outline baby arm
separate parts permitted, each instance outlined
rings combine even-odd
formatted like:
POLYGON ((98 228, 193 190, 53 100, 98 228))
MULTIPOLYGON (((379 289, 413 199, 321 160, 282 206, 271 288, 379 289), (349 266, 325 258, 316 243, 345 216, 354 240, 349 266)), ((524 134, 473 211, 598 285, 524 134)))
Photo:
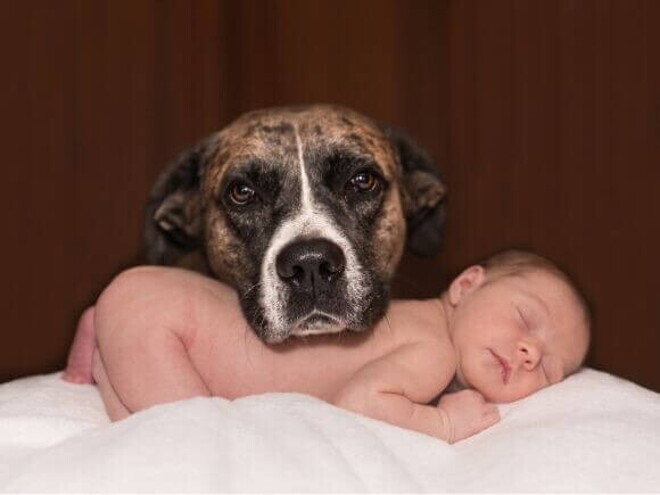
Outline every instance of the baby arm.
POLYGON ((339 393, 333 402, 338 406, 409 429, 431 435, 451 443, 472 435, 497 422, 499 418, 495 405, 486 403, 478 392, 469 390, 449 394, 442 398, 438 407, 426 405, 447 386, 455 371, 454 360, 443 344, 423 342, 404 346, 362 368, 339 393))
POLYGON ((190 360, 187 350, 190 341, 194 336, 195 318, 191 299, 200 292, 195 283, 195 277, 176 269, 150 267, 140 267, 121 273, 103 292, 96 306, 95 315, 98 348, 94 357, 94 376, 111 419, 116 421, 129 414, 155 405, 198 396, 210 396, 209 390, 190 360))

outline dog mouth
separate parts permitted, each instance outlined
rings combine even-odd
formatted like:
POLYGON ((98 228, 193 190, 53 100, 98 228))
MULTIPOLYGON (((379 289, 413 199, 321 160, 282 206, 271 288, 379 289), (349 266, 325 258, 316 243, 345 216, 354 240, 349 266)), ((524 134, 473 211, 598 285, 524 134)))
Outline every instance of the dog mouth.
POLYGON ((323 334, 339 333, 345 329, 346 325, 337 317, 321 311, 316 310, 299 319, 293 324, 290 334, 294 336, 305 336, 323 334))
POLYGON ((493 356, 499 365, 501 377, 503 384, 508 384, 510 379, 511 373, 511 367, 506 360, 491 349, 488 349, 493 356))

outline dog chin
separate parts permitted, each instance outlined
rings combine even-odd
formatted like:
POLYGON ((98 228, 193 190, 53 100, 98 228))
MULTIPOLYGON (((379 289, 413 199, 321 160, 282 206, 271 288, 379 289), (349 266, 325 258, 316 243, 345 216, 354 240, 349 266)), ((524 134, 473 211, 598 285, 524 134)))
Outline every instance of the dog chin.
POLYGON ((346 330, 351 330, 342 320, 329 314, 316 311, 297 320, 286 328, 275 332, 269 331, 265 328, 256 331, 265 343, 272 345, 281 343, 292 337, 304 337, 318 335, 338 334, 346 330))
POLYGON ((331 315, 320 312, 313 312, 313 313, 302 318, 294 325, 289 335, 301 337, 312 335, 339 333, 346 329, 346 324, 342 321, 331 315))
POLYGON ((247 292, 239 300, 249 324, 254 330, 256 334, 265 344, 272 345, 280 344, 291 337, 303 337, 326 334, 337 334, 342 332, 359 333, 368 332, 385 313, 388 305, 389 297, 388 287, 384 286, 378 291, 374 291, 377 295, 361 301, 357 308, 331 308, 324 310, 314 307, 301 314, 287 316, 283 314, 277 321, 269 321, 262 306, 255 292, 247 292))

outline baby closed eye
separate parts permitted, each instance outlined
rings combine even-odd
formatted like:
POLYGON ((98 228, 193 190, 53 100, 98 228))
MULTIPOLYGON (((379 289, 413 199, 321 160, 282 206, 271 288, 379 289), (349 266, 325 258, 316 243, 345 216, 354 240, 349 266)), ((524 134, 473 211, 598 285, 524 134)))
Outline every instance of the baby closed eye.
POLYGON ((520 320, 526 329, 531 331, 532 327, 530 325, 529 319, 521 309, 520 307, 516 305, 515 309, 520 319, 520 320))

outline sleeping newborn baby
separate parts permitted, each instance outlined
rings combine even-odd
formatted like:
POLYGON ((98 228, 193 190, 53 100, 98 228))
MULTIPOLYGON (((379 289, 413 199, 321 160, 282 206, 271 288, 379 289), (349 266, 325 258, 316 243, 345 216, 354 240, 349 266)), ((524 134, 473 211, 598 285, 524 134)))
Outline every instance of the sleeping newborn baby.
POLYGON ((479 432, 500 420, 495 403, 514 401, 562 380, 581 366, 588 348, 590 319, 585 302, 567 276, 548 260, 532 253, 509 250, 464 270, 438 299, 393 301, 387 315, 371 332, 313 336, 267 347, 250 331, 242 315, 235 292, 219 282, 185 270, 160 267, 138 267, 122 273, 105 289, 94 308, 83 320, 80 331, 96 337, 91 367, 110 419, 117 420, 154 405, 200 396, 221 396, 229 399, 269 392, 295 392, 313 395, 336 405, 399 426, 422 432, 452 443, 479 432), (442 394, 436 405, 430 405, 450 385, 459 391, 442 394))

